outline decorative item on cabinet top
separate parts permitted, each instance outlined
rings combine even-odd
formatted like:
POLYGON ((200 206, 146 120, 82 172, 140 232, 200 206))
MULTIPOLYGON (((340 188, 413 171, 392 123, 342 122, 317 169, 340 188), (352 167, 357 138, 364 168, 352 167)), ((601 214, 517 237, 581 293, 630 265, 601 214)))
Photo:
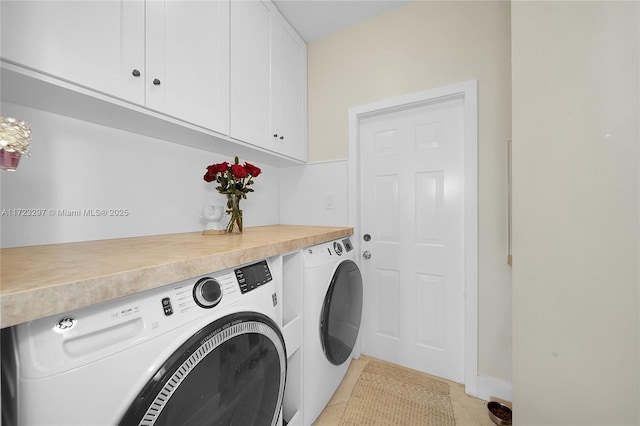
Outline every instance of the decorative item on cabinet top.
POLYGON ((211 205, 203 206, 201 216, 200 216, 204 223, 204 229, 202 233, 205 235, 209 235, 224 234, 226 231, 226 221, 222 220, 225 212, 224 206, 216 204, 217 205, 211 205))
POLYGON ((10 171, 14 171, 18 168, 19 161, 22 155, 28 155, 30 151, 31 133, 31 128, 30 124, 24 121, 9 117, 7 118, 0 116, 0 169, 10 171))
POLYGON ((219 163, 208 166, 203 179, 207 182, 217 182, 219 186, 215 187, 218 192, 227 196, 227 213, 231 216, 225 232, 232 233, 236 228, 239 233, 243 233, 242 216, 242 211, 240 208, 240 201, 247 198, 247 193, 255 191, 248 187, 254 183, 254 178, 261 174, 261 168, 245 161, 244 165, 239 164, 239 157, 235 156, 233 165, 226 162, 219 163))

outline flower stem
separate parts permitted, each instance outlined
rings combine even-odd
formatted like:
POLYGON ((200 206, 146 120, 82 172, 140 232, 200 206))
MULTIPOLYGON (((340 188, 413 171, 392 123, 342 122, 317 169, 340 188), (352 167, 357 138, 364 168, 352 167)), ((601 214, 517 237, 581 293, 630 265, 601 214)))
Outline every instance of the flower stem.
POLYGON ((227 211, 231 216, 229 223, 227 227, 227 233, 232 233, 236 226, 241 234, 243 232, 242 217, 242 211, 239 207, 240 197, 242 196, 235 194, 228 194, 228 198, 227 205, 228 209, 227 211))

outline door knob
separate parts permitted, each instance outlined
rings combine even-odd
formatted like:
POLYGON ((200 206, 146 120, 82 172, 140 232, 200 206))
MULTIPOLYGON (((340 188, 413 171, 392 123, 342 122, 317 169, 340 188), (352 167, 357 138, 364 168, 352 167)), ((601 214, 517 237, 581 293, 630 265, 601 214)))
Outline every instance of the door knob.
POLYGON ((372 256, 370 251, 365 251, 362 256, 365 260, 369 260, 371 257, 372 256))
POLYGON ((138 69, 134 69, 132 72, 132 75, 135 77, 139 77, 141 74, 139 70, 138 69))
POLYGON ((160 85, 161 83, 161 81, 160 80, 156 78, 156 79, 153 80, 153 84, 156 85, 160 85))

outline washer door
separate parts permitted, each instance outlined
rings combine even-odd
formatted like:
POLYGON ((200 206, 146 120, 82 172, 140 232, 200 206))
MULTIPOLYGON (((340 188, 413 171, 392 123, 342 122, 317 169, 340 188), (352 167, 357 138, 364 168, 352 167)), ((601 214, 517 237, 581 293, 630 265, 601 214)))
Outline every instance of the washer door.
POLYGON ((352 260, 344 260, 338 266, 331 280, 322 309, 320 327, 321 340, 324 353, 329 361, 335 365, 341 365, 350 357, 357 339, 362 316, 363 296, 362 276, 358 267, 352 260))
POLYGON ((284 391, 286 372, 286 353, 283 338, 274 322, 263 314, 245 312, 226 316, 204 327, 183 344, 159 369, 151 380, 143 389, 121 420, 120 425, 274 425, 278 422, 284 391))

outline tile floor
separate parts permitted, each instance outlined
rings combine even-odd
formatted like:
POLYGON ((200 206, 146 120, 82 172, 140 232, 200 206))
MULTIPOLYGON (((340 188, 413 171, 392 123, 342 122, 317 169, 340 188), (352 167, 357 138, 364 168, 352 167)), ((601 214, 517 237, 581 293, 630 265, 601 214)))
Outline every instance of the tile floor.
MULTIPOLYGON (((442 379, 440 379, 450 384, 450 394, 456 420, 457 426, 496 426, 488 416, 486 405, 486 401, 466 395, 464 391, 464 385, 442 379)), ((368 357, 363 355, 360 359, 353 359, 343 381, 332 397, 327 406, 315 422, 314 426, 333 426, 337 425, 345 409, 353 388, 365 366, 369 359, 368 357)))

